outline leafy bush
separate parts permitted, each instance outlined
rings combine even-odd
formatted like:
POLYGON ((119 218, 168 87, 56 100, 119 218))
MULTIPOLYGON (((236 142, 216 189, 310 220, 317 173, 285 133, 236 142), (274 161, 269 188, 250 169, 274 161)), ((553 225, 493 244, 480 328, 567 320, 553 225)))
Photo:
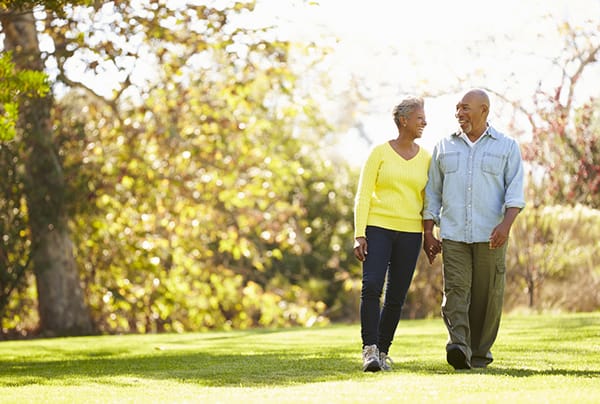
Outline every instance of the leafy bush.
POLYGON ((509 307, 526 306, 537 309, 548 309, 561 308, 569 310, 584 311, 597 310, 600 305, 600 298, 597 292, 600 287, 600 211, 581 205, 574 206, 553 206, 527 207, 520 215, 513 226, 510 246, 508 252, 508 278, 507 299, 509 307))

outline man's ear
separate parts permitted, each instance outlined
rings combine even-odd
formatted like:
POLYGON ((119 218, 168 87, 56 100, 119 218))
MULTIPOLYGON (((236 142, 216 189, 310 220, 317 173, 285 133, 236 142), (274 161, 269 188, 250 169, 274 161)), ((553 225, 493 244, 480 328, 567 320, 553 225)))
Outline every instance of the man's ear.
POLYGON ((489 113, 489 106, 486 104, 482 104, 482 109, 483 113, 487 116, 489 113))

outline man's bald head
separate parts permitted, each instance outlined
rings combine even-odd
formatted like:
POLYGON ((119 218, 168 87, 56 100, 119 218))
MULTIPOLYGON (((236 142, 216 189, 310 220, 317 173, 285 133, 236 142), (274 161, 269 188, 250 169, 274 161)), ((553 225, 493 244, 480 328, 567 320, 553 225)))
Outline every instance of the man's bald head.
POLYGON ((481 104, 487 106, 488 110, 489 110, 490 104, 490 100, 488 95, 486 91, 483 90, 478 88, 476 88, 468 91, 465 95, 465 97, 468 96, 472 97, 481 104))

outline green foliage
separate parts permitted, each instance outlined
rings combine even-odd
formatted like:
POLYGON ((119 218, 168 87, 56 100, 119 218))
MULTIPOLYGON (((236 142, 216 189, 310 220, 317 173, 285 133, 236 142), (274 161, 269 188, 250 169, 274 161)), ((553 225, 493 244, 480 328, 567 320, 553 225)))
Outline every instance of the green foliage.
POLYGON ((0 313, 2 334, 10 333, 16 336, 36 326, 37 315, 30 310, 35 304, 35 293, 30 286, 34 278, 26 272, 30 267, 31 239, 28 224, 28 217, 24 192, 22 152, 23 145, 20 140, 9 142, 17 136, 16 125, 19 115, 19 103, 26 97, 44 97, 50 90, 44 73, 30 71, 17 71, 13 62, 11 52, 4 52, 0 57, 0 165, 3 175, 0 185, 0 252, 0 313))
POLYGON ((24 96, 34 96, 41 97, 46 95, 49 89, 45 74, 33 71, 16 71, 14 63, 11 60, 11 52, 4 52, 0 57, 0 142, 13 139, 16 134, 16 124, 18 117, 18 110, 19 100, 24 96))
POLYGON ((15 127, 18 116, 18 104, 13 102, 8 102, 2 104, 3 113, 0 117, 0 141, 5 141, 13 139, 16 133, 15 127))
MULTIPOLYGON (((3 334, 11 330, 15 333, 19 333, 35 324, 23 318, 29 316, 28 312, 32 302, 31 290, 27 286, 32 279, 28 277, 26 271, 29 267, 30 236, 27 221, 27 211, 25 202, 21 172, 23 168, 19 158, 20 142, 7 142, 0 145, 0 167, 2 167, 3 176, 0 185, 0 239, 0 317, 2 321, 1 327, 3 334), (17 294, 20 298, 15 298, 17 294)), ((36 318, 34 313, 31 317, 36 318)))
POLYGON ((435 317, 439 315, 443 294, 442 263, 442 256, 440 255, 436 258, 433 264, 429 264, 428 260, 422 250, 417 263, 414 276, 403 309, 402 316, 411 319, 435 317))
MULTIPOLYGON (((509 312, 524 310, 549 310, 594 311, 600 307, 600 296, 597 292, 600 286, 600 211, 582 205, 570 206, 527 206, 519 215, 512 228, 507 254, 507 283, 505 293, 504 311, 509 312)), ((411 318, 438 316, 443 294, 442 259, 440 255, 431 266, 422 255, 418 262, 416 271, 402 315, 411 318)))
POLYGON ((522 300, 521 296, 528 296, 527 306, 534 308, 570 307, 579 310, 594 310, 600 302, 596 291, 600 284, 600 211, 588 208, 581 204, 574 207, 563 206, 529 207, 522 212, 513 226, 508 256, 509 295, 508 300, 514 304, 522 300), (560 285, 558 292, 552 285, 560 285))
MULTIPOLYGON (((76 257, 86 289, 86 297, 99 330, 106 332, 151 332, 326 324, 330 317, 346 316, 345 295, 358 266, 349 255, 352 226, 353 175, 345 163, 328 161, 319 148, 329 128, 302 78, 315 73, 293 66, 291 58, 302 58, 302 66, 314 66, 322 55, 319 49, 264 38, 268 33, 232 27, 229 17, 252 9, 252 3, 236 3, 230 10, 202 6, 185 11, 162 5, 146 14, 122 1, 114 5, 124 20, 115 19, 109 28, 123 37, 144 34, 148 47, 158 62, 151 82, 138 87, 125 80, 112 101, 74 90, 57 102, 53 114, 56 143, 68 188, 67 198, 76 257), (187 29, 192 24, 204 24, 204 32, 187 29), (200 68, 193 60, 205 58, 200 68), (121 94, 139 94, 133 99, 121 94)), ((70 17, 61 24, 47 26, 47 33, 58 43, 74 37, 72 43, 55 46, 59 67, 76 54, 72 49, 88 49, 110 63, 130 51, 119 38, 95 44, 94 32, 79 32, 77 21, 70 17)), ((78 9, 79 18, 103 20, 92 10, 78 9)))
POLYGON ((360 330, 358 324, 313 329, 257 330, 176 334, 110 336, 7 341, 0 343, 0 393, 5 402, 87 402, 92 397, 102 397, 103 402, 127 402, 139 400, 157 402, 201 402, 250 403, 330 402, 339 403, 380 402, 382 397, 394 397, 390 401, 408 403, 436 402, 463 403, 488 402, 494 403, 511 402, 523 403, 556 402, 595 403, 600 392, 597 376, 600 371, 600 358, 597 353, 597 339, 600 332, 600 314, 592 313, 584 315, 505 316, 494 349, 494 362, 486 369, 455 372, 446 362, 444 349, 446 334, 442 319, 401 322, 390 354, 394 360, 393 371, 375 374, 362 372, 360 354, 360 330))

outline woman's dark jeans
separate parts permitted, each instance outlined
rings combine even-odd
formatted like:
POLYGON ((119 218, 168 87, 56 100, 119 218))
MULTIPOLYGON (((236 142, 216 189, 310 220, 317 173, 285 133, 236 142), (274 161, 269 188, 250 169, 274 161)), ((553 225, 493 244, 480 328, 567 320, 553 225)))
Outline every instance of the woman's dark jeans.
POLYGON ((414 233, 395 231, 373 226, 367 226, 366 233, 368 248, 366 259, 363 263, 363 271, 360 310, 361 320, 361 333, 363 346, 376 344, 381 352, 388 353, 401 315, 401 311, 412 279, 422 243, 422 233, 414 233), (380 312, 380 302, 387 273, 386 289, 383 307, 380 312))

